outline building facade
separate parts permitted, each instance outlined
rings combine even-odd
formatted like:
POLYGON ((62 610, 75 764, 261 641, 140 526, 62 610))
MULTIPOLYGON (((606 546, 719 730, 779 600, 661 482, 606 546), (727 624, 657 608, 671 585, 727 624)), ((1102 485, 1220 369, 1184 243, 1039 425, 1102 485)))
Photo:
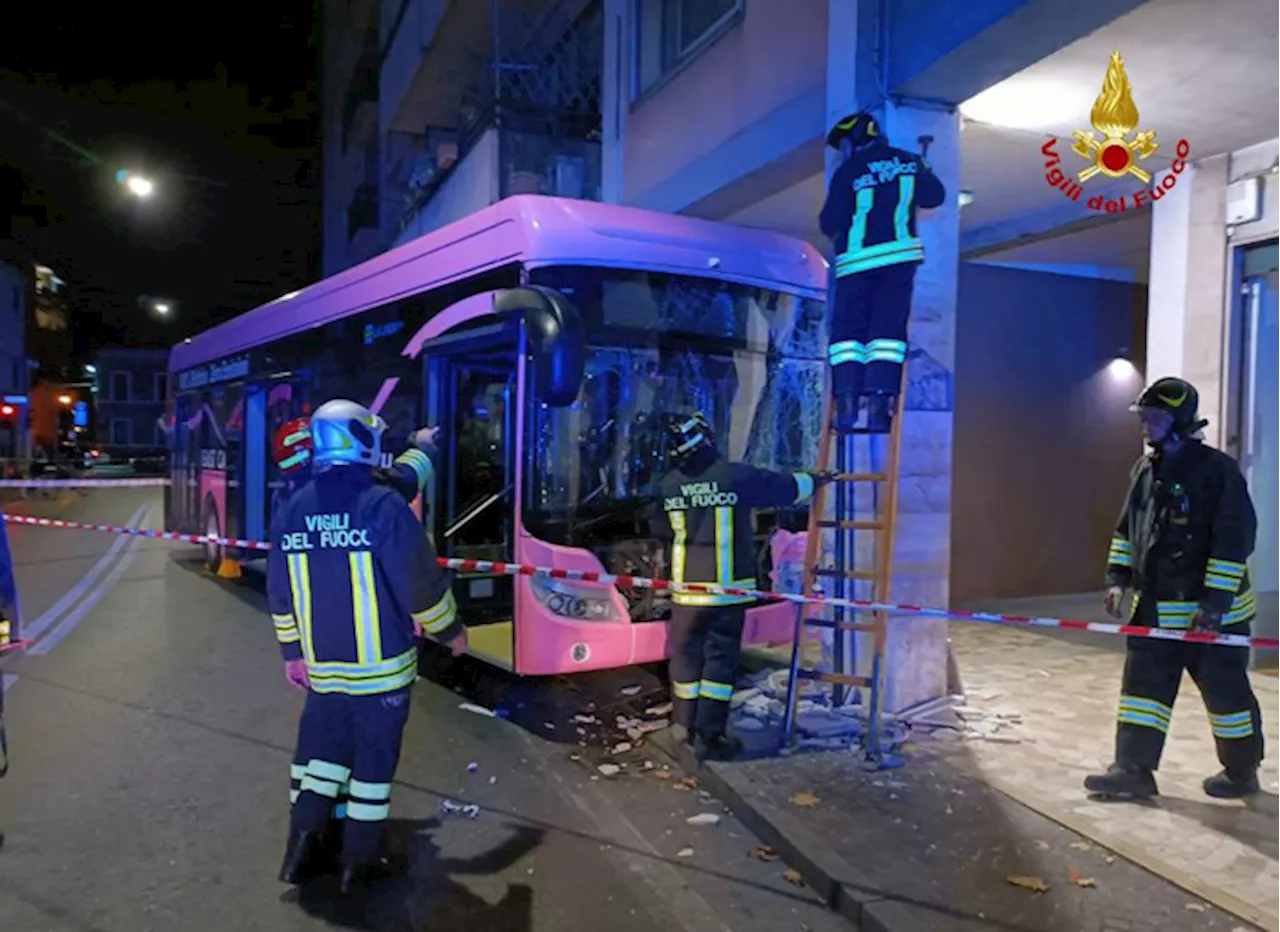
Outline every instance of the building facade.
POLYGON ((0 460, 25 458, 27 443, 29 372, 26 353, 26 334, 32 283, 27 264, 20 261, 0 261, 0 460))
POLYGON ((165 448, 167 442, 161 419, 165 411, 168 352, 163 350, 127 348, 108 348, 100 351, 95 360, 94 384, 96 439, 98 446, 113 456, 126 456, 144 451, 157 451, 165 448))
POLYGON ((600 78, 603 59, 603 8, 599 0, 559 0, 451 2, 447 0, 328 0, 323 7, 323 270, 327 276, 516 193, 541 193, 598 200, 601 196, 600 131, 600 78))
MULTIPOLYGON (((584 36, 576 48, 599 47, 598 133, 545 132, 542 144, 562 158, 568 142, 598 146, 600 199, 789 233, 831 252, 816 223, 835 158, 824 138, 836 120, 862 109, 874 112, 893 145, 926 154, 951 196, 919 221, 926 258, 916 277, 895 568, 895 601, 934 605, 1085 591, 1100 586, 1110 525, 1141 442, 1127 407, 1146 379, 1181 374, 1200 384, 1211 440, 1241 456, 1265 521, 1257 561, 1275 567, 1276 460, 1275 307, 1277 108, 1274 5, 1260 0, 1171 5, 1133 0, 993 0, 976 5, 917 0, 605 0, 593 3, 525 3, 545 31, 524 27, 525 36, 584 36), (1132 143, 1134 171, 1114 177, 1089 170, 1085 140, 1105 80, 1129 89, 1155 148, 1132 143)), ((518 164, 503 103, 506 78, 565 55, 511 54, 493 38, 497 3, 388 1, 369 8, 348 34, 368 41, 326 48, 330 108, 326 113, 326 274, 520 190, 553 190, 562 182, 594 197, 592 172, 544 157, 526 171, 518 164)), ((888 705, 898 710, 945 692, 946 625, 928 619, 900 618, 890 627, 888 705)), ((1263 630, 1275 630, 1275 574, 1258 574, 1264 609, 1263 630)))

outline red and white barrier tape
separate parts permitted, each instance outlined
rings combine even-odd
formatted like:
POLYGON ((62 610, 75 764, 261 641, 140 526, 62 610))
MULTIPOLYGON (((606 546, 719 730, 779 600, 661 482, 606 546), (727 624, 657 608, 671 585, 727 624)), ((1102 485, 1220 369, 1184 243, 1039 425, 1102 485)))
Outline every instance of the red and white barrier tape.
POLYGON ((34 645, 35 642, 31 640, 21 640, 1 645, 0 646, 0 654, 22 649, 26 647, 34 645))
MULTIPOLYGON (((666 580, 623 574, 549 568, 507 562, 438 558, 437 562, 443 568, 486 575, 535 576, 597 583, 622 587, 703 592, 806 604, 838 606, 860 611, 878 611, 1022 626, 1088 631, 1096 633, 1272 650, 1280 650, 1280 639, 1054 618, 963 611, 920 606, 736 588, 694 583, 676 584, 666 580)), ((95 531, 205 545, 211 543, 235 548, 268 551, 272 546, 266 542, 152 530, 5 514, 5 522, 37 526, 95 531)))
POLYGON ((102 479, 79 478, 75 479, 41 480, 11 479, 0 480, 0 488, 111 488, 134 487, 165 487, 171 484, 170 480, 165 478, 136 478, 102 479))

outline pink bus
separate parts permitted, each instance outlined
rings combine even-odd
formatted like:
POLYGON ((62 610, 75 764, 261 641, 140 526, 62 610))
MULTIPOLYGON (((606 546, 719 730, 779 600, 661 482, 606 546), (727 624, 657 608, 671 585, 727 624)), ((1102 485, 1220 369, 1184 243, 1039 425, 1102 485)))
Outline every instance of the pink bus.
MULTIPOLYGON (((379 410, 396 438, 423 424, 440 424, 444 442, 419 510, 438 551, 445 556, 665 577, 670 554, 652 528, 657 480, 664 469, 663 421, 699 409, 712 418, 728 456, 778 470, 810 466, 816 458, 825 340, 826 262, 808 243, 776 234, 691 218, 574 200, 519 195, 202 333, 172 349, 170 362, 173 472, 165 523, 172 530, 262 541, 289 483, 270 455, 276 427, 334 397, 349 397, 379 410), (510 312, 514 290, 526 284, 555 291, 555 313, 510 312)), ((475 656, 521 674, 553 674, 657 661, 666 657, 667 598, 661 593, 540 578, 456 575, 455 592, 475 656)), ((795 609, 783 604, 762 604, 749 611, 746 641, 790 641, 795 609)), ((757 515, 762 585, 768 585, 768 540, 775 527, 802 528, 804 515, 787 512, 757 515)), ((260 553, 208 547, 208 564, 261 559, 260 553)))

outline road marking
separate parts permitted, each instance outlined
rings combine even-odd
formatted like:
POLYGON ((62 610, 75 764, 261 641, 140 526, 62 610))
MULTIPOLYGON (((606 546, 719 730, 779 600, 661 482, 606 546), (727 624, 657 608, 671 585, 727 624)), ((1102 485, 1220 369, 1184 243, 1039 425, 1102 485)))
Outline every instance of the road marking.
MULTIPOLYGON (((47 628, 58 621, 60 616, 78 600, 82 597, 85 593, 109 567, 119 552, 131 538, 122 537, 106 553, 102 555, 84 577, 50 608, 28 626, 22 624, 19 629, 23 637, 34 640, 47 628)), ((128 522, 128 526, 135 526, 141 519, 143 513, 151 508, 153 503, 147 502, 140 505, 128 522)))
MULTIPOLYGON (((129 547, 115 564, 106 578, 89 592, 79 606, 63 618, 44 638, 40 639, 29 653, 36 655, 45 655, 76 628, 105 595, 111 592, 119 580, 135 561, 145 538, 135 537, 129 539, 129 547)), ((140 519, 135 516, 139 526, 146 522, 155 503, 148 503, 140 509, 143 513, 140 519)))

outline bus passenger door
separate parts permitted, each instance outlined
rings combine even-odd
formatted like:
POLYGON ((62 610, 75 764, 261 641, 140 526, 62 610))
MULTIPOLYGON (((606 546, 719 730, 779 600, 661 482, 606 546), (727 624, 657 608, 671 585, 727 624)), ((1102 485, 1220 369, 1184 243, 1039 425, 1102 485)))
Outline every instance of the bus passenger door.
POLYGON ((244 538, 253 541, 267 541, 267 529, 265 524, 268 448, 270 442, 266 417, 267 393, 261 385, 246 387, 244 431, 244 461, 245 467, 243 477, 244 538))
MULTIPOLYGON (((427 410, 442 429, 434 496, 428 488, 427 500, 433 504, 426 521, 441 556, 465 559, 504 561, 512 559, 514 545, 516 382, 518 328, 500 325, 440 338, 425 347, 427 410)), ((508 670, 514 665, 514 588, 512 578, 455 572, 454 592, 460 616, 468 628, 470 652, 508 670)))

